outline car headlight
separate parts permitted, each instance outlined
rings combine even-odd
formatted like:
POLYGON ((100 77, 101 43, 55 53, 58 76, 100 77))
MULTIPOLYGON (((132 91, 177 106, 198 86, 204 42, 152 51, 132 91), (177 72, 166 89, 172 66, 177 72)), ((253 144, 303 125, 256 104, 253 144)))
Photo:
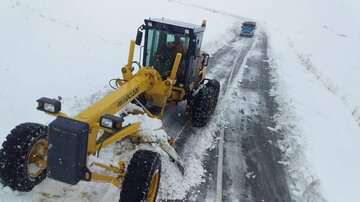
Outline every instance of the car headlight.
POLYGON ((43 111, 49 113, 57 113, 61 111, 61 102, 59 100, 55 99, 53 99, 44 97, 37 100, 38 105, 37 108, 38 110, 43 111))

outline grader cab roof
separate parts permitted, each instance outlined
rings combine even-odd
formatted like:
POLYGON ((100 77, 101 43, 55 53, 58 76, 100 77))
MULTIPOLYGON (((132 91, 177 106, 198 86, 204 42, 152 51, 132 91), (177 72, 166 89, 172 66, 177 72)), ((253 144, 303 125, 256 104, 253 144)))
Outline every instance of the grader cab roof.
POLYGON ((152 27, 152 28, 164 30, 175 33, 186 34, 195 34, 200 32, 204 32, 205 28, 205 26, 192 24, 165 18, 148 18, 150 19, 145 19, 145 23, 148 28, 152 27))

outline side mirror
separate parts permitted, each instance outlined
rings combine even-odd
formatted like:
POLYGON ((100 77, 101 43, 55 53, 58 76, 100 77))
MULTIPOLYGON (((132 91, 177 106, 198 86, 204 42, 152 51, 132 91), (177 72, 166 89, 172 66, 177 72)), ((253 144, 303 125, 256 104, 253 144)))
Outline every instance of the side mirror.
POLYGON ((208 64, 209 58, 209 54, 205 53, 202 54, 203 56, 202 66, 207 66, 208 64))
POLYGON ((139 30, 137 32, 135 44, 139 46, 140 46, 142 42, 143 32, 139 30))

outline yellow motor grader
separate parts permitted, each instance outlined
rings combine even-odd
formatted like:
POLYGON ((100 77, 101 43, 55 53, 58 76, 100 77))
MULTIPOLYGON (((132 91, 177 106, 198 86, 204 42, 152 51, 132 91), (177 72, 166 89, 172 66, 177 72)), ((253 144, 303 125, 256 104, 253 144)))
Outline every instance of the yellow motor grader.
MULTIPOLYGON (((77 184, 80 180, 110 183, 120 188, 120 201, 134 202, 141 201, 155 201, 160 182, 161 166, 160 153, 148 150, 137 150, 127 166, 123 160, 116 165, 94 162, 90 164, 105 170, 109 175, 92 171, 89 167, 89 156, 98 154, 100 149, 126 138, 142 139, 141 126, 139 122, 124 124, 125 113, 119 113, 127 104, 131 102, 141 107, 141 111, 151 117, 161 119, 165 108, 168 104, 186 101, 192 127, 204 127, 208 121, 216 106, 220 88, 218 81, 205 78, 209 55, 201 51, 201 47, 203 36, 206 26, 206 20, 200 25, 195 25, 161 18, 163 19, 145 19, 143 24, 138 28, 136 40, 131 41, 127 64, 121 69, 122 77, 114 80, 110 83, 114 90, 86 109, 72 118, 61 111, 61 100, 43 97, 37 100, 37 109, 55 117, 51 124, 24 123, 17 126, 12 130, 3 143, 0 152, 0 178, 2 184, 18 191, 30 191, 47 177, 72 185, 77 184), (140 57, 138 62, 134 60, 135 45, 140 46, 140 57), (136 64, 139 68, 135 73, 136 64)), ((184 165, 171 144, 170 138, 164 141, 158 142, 159 147, 167 153, 181 169, 184 165)), ((145 144, 147 141, 138 141, 145 144)))

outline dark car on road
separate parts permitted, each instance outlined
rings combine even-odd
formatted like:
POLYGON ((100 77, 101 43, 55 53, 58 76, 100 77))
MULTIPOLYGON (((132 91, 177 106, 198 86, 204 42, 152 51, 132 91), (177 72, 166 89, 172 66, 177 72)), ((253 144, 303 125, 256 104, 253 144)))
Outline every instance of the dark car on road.
POLYGON ((247 37, 253 37, 255 32, 256 26, 256 22, 245 22, 242 24, 240 36, 247 37))

